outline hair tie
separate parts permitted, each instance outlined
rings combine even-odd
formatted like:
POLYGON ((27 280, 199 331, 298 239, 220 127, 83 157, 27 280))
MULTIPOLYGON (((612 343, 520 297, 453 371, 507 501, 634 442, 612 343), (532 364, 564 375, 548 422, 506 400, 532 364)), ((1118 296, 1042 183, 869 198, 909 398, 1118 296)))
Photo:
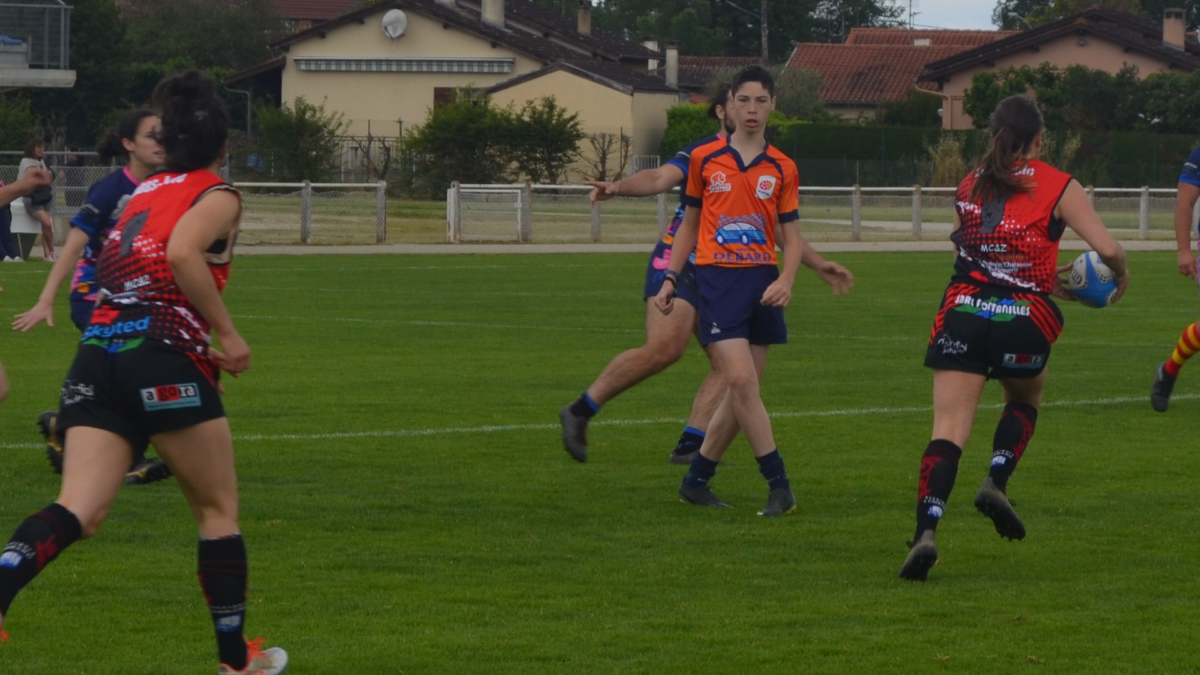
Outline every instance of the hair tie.
POLYGON ((207 118, 208 114, 205 110, 200 110, 194 112, 193 116, 196 121, 201 121, 207 118))

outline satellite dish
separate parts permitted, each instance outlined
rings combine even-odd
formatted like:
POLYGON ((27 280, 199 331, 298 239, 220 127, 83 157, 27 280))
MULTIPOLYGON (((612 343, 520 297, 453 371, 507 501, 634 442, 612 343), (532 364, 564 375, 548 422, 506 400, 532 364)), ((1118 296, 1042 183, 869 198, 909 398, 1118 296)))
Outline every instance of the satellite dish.
POLYGON ((382 27, 385 34, 391 39, 396 39, 404 33, 407 27, 407 18, 403 11, 396 9, 392 9, 385 13, 382 19, 382 27))

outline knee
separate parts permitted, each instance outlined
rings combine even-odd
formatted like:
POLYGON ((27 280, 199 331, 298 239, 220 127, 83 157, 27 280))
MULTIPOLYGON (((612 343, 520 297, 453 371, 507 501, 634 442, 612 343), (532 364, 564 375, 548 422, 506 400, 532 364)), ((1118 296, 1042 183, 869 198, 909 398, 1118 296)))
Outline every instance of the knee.
POLYGON ((751 396, 757 394, 758 390, 758 379, 756 374, 752 372, 739 372, 737 373, 723 373, 724 378, 730 391, 737 397, 751 396))
POLYGON ((686 348, 686 342, 679 343, 662 341, 648 345, 651 365, 657 372, 665 369, 677 362, 682 356, 686 348))

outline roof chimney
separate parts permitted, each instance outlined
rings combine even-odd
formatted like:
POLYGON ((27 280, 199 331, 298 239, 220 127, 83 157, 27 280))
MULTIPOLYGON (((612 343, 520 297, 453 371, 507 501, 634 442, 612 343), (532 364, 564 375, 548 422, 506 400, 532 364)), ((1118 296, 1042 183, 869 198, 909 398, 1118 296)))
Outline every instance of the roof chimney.
POLYGON ((482 20, 497 27, 501 28, 505 28, 505 21, 504 0, 482 0, 482 6, 481 10, 482 20))
POLYGON ((577 31, 584 35, 591 35, 591 17, 592 5, 590 0, 579 0, 578 7, 577 31))
MULTIPOLYGON (((642 43, 642 46, 653 52, 658 52, 659 49, 657 40, 647 40, 642 43)), ((659 60, 655 59, 648 59, 648 71, 652 73, 658 69, 659 60)))
POLYGON ((1186 23, 1184 17, 1184 10, 1179 8, 1169 8, 1164 10, 1163 25, 1163 41, 1164 45, 1181 50, 1185 50, 1185 45, 1186 23))
POLYGON ((666 50, 665 81, 667 86, 674 87, 678 86, 679 57, 677 43, 675 42, 668 42, 666 50))

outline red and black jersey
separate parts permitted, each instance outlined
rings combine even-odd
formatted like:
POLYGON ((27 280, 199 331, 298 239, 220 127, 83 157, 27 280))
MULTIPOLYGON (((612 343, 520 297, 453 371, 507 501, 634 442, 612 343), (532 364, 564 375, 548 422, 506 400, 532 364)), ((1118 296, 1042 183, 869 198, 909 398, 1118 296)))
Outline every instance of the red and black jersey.
MULTIPOLYGON (((166 256, 168 242, 178 221, 201 197, 214 190, 234 188, 206 169, 183 173, 160 173, 149 178, 137 188, 101 252, 98 263, 99 300, 82 340, 148 338, 163 342, 188 354, 209 372, 215 372, 209 357, 210 327, 177 285, 166 256)), ((237 232, 236 225, 226 236, 214 243, 204 255, 219 292, 225 287, 237 232)))
POLYGON ((1015 193, 1006 198, 991 198, 976 203, 969 199, 978 174, 975 170, 964 179, 957 190, 955 207, 962 225, 950 237, 957 247, 954 280, 959 281, 973 280, 977 282, 1050 293, 1053 287, 1059 244, 1065 225, 1052 214, 1072 177, 1037 159, 1015 166, 1015 174, 1031 188, 1029 192, 1015 193))

